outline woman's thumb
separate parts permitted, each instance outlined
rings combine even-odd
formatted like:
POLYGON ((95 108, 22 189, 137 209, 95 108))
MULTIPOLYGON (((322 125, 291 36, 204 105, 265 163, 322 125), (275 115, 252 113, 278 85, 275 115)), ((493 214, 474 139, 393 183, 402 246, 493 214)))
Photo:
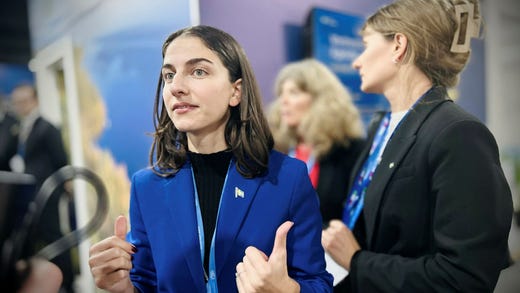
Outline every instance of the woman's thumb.
POLYGON ((126 238, 127 230, 127 220, 125 216, 121 215, 117 217, 117 218, 114 225, 114 235, 123 240, 127 239, 126 238))

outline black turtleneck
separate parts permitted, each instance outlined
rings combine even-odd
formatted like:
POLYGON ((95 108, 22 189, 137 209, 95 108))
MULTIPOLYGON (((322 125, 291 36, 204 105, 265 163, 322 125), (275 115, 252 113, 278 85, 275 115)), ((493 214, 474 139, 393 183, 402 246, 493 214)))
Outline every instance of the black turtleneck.
POLYGON ((219 152, 210 154, 202 154, 189 152, 189 157, 192 164, 198 196, 202 218, 204 230, 205 255, 204 260, 204 267, 207 273, 209 265, 209 258, 211 242, 215 228, 217 219, 217 215, 222 191, 232 154, 229 150, 219 152))

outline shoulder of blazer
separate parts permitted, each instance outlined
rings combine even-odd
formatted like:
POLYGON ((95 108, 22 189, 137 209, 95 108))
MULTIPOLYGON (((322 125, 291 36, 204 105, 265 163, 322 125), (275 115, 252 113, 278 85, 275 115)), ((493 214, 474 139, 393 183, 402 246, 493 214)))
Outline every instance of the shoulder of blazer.
POLYGON ((432 112, 432 116, 436 117, 439 121, 437 122, 445 125, 452 123, 456 121, 472 121, 482 123, 477 117, 470 113, 465 110, 457 104, 452 102, 453 103, 444 103, 438 107, 432 112))
POLYGON ((33 136, 38 138, 38 139, 43 136, 60 134, 61 136, 61 132, 59 128, 44 118, 40 116, 35 120, 28 137, 27 140, 31 140, 32 135, 33 136))
POLYGON ((5 113, 3 119, 1 120, 0 121, 2 124, 2 125, 6 125, 10 126, 14 124, 18 124, 19 122, 13 115, 9 113, 5 113))
MULTIPOLYGON (((447 105, 454 105, 453 101, 449 97, 444 87, 437 86, 431 88, 408 112, 401 122, 399 127, 395 132, 392 139, 394 141, 415 136, 417 133, 432 116, 438 114, 440 109, 447 105)), ((392 148, 392 144, 390 141, 386 148, 392 148)))
POLYGON ((56 127, 48 121, 42 117, 40 116, 35 120, 33 125, 33 129, 38 129, 51 128, 56 127))
POLYGON ((34 122, 32 126, 26 140, 26 152, 27 156, 30 156, 29 153, 33 153, 33 151, 40 152, 42 142, 46 142, 51 144, 49 147, 55 151, 59 147, 54 144, 58 142, 54 139, 59 136, 61 139, 61 134, 60 130, 51 123, 40 116, 34 122))
POLYGON ((270 153, 268 167, 268 173, 263 176, 266 180, 276 180, 288 176, 292 176, 294 177, 298 169, 304 170, 302 174, 306 174, 306 166, 304 162, 298 159, 294 158, 275 150, 272 150, 270 153))
MULTIPOLYGON (((162 176, 161 176, 153 172, 152 167, 148 167, 139 170, 135 172, 132 176, 132 183, 137 182, 137 183, 141 183, 146 182, 146 183, 153 182, 166 182, 172 179, 176 175, 162 176)), ((180 172, 184 168, 181 168, 180 172)))
POLYGON ((12 115, 8 113, 6 113, 2 121, 1 122, 1 128, 3 128, 8 131, 4 134, 8 134, 8 135, 13 137, 18 136, 20 129, 20 124, 18 120, 12 115))

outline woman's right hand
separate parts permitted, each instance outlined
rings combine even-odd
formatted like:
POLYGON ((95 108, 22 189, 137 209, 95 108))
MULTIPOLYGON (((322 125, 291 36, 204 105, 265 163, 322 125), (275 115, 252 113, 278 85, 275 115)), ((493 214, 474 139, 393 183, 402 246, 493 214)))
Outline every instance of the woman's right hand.
POLYGON ((350 271, 352 257, 357 251, 361 249, 359 244, 350 229, 340 220, 331 220, 327 229, 323 230, 322 235, 322 245, 324 249, 332 258, 338 264, 348 271, 350 271))
POLYGON ((129 273, 132 267, 131 257, 136 251, 135 246, 125 240, 127 229, 127 219, 123 216, 119 216, 115 222, 114 229, 115 231, 114 236, 109 237, 93 245, 90 249, 89 256, 89 264, 91 272, 97 287, 113 293, 129 293, 134 292, 134 287, 130 280, 129 273))

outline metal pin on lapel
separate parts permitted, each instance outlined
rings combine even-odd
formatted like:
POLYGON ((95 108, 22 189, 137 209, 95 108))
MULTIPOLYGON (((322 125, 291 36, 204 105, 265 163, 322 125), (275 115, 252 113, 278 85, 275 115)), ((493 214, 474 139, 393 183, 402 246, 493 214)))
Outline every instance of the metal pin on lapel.
POLYGON ((235 198, 241 197, 239 198, 244 198, 244 191, 240 189, 237 187, 235 187, 235 198))
POLYGON ((395 166, 394 162, 391 162, 389 165, 389 169, 391 169, 395 166))

